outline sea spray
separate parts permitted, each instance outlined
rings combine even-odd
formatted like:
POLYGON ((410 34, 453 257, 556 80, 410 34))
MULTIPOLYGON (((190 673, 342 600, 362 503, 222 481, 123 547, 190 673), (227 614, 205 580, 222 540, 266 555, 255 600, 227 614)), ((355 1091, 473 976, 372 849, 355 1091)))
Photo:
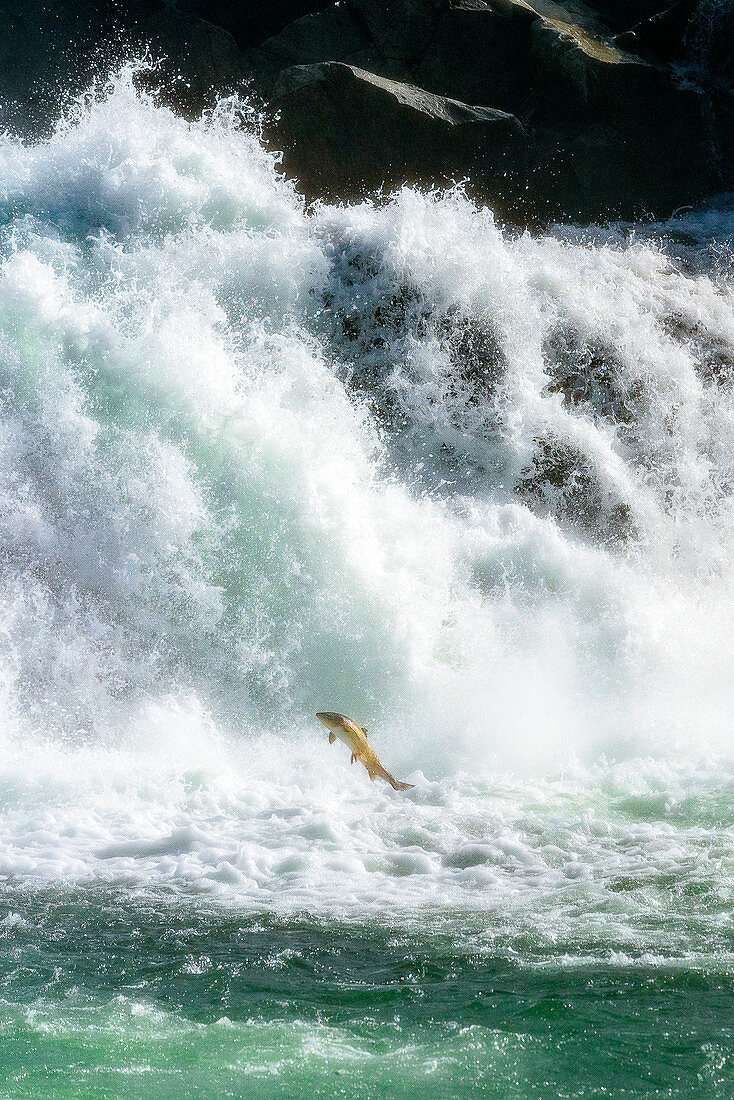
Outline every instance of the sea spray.
MULTIPOLYGON (((731 656, 734 301, 727 265, 707 260, 709 213, 636 235, 624 229, 510 235, 462 195, 404 192, 380 204, 306 208, 233 100, 197 123, 183 121, 134 89, 133 70, 124 70, 101 97, 87 97, 49 140, 32 146, 6 141, 0 161, 2 275, 0 279, 2 626, 2 872, 18 884, 76 883, 201 895, 260 910, 411 916, 426 912, 491 914, 499 935, 568 936, 580 920, 594 943, 662 947, 661 929, 645 927, 638 903, 622 904, 617 884, 636 879, 662 904, 661 874, 684 883, 697 878, 696 858, 731 861, 731 845, 695 807, 731 786, 731 656), (407 796, 373 787, 319 734, 313 714, 333 707, 368 725, 383 759, 417 785, 407 796), (682 233, 697 243, 698 269, 679 246, 682 233)), ((665 898, 681 919, 680 950, 704 951, 707 922, 687 922, 686 897, 665 898)), ((704 890, 699 910, 716 922, 722 898, 704 890)), ((731 239, 734 222, 719 216, 717 246, 731 239)))

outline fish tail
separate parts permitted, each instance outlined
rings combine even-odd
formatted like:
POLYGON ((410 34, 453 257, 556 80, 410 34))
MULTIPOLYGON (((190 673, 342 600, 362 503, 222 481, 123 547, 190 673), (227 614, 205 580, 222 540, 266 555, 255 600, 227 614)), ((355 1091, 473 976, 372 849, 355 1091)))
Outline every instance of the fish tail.
POLYGON ((387 781, 391 785, 394 790, 398 791, 411 789, 414 785, 409 783, 405 783, 398 780, 383 767, 379 773, 381 777, 387 781))
POLYGON ((404 783, 396 779, 381 763, 377 758, 369 762, 363 758, 363 762, 369 774, 370 778, 373 782, 379 777, 391 785, 394 790, 398 791, 411 789, 414 785, 409 783, 404 783))
POLYGON ((404 782, 396 780, 394 777, 390 776, 389 781, 394 790, 401 791, 411 789, 414 787, 414 784, 404 782))

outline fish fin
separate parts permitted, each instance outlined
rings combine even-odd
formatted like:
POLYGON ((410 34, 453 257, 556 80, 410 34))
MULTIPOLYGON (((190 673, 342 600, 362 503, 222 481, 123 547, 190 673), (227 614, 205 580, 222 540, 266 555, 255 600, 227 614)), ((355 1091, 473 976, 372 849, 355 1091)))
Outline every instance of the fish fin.
POLYGON ((390 783, 394 790, 399 791, 413 789, 415 785, 410 783, 401 782, 391 777, 390 783))
POLYGON ((382 776, 392 787, 396 791, 411 789, 414 785, 409 783, 405 783, 398 780, 390 773, 385 769, 383 767, 382 776))
POLYGON ((369 771, 369 776, 371 781, 373 782, 375 781, 377 776, 375 772, 369 771))
POLYGON ((328 736, 329 743, 332 744, 334 743, 336 739, 336 735, 332 732, 330 732, 328 736))
POLYGON ((368 731, 367 732, 367 727, 362 727, 362 732, 366 735, 368 731))
POLYGON ((357 759, 357 755, 356 753, 352 753, 350 763, 353 765, 357 759))

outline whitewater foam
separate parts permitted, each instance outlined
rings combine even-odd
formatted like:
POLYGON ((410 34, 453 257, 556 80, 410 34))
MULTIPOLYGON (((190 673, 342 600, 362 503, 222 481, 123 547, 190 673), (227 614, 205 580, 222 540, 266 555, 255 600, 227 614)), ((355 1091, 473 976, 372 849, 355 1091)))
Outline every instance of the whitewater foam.
MULTIPOLYGON (((402 192, 387 204, 306 208, 256 138, 247 109, 230 100, 201 122, 187 123, 135 91, 132 70, 125 70, 100 98, 88 97, 48 141, 30 147, 6 139, 0 155, 0 353, 2 428, 0 459, 2 876, 15 883, 99 883, 137 890, 160 886, 264 908, 418 913, 431 905, 562 927, 615 928, 616 945, 638 934, 639 899, 665 899, 673 876, 681 906, 714 864, 734 874, 730 821, 696 823, 675 810, 702 789, 712 805, 732 784, 732 548, 734 295, 723 253, 734 232, 730 216, 693 215, 635 236, 622 228, 510 236, 462 196, 402 192), (408 796, 367 784, 318 734, 312 714, 333 707, 368 725, 385 765, 417 783, 408 796)), ((702 950, 702 930, 692 925, 682 940, 702 950)), ((712 887, 706 911, 716 923, 720 898, 712 887)))

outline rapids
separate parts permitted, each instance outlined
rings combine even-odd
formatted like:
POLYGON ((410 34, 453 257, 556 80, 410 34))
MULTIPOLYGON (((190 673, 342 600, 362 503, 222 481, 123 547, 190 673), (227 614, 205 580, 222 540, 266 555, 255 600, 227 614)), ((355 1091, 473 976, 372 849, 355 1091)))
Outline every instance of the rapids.
POLYGON ((150 898, 223 911, 416 929, 427 922, 480 952, 500 951, 521 965, 636 967, 732 958, 728 911, 734 876, 734 650, 730 642, 734 601, 734 218, 725 206, 674 217, 666 225, 560 228, 542 237, 505 230, 461 194, 403 192, 380 204, 306 207, 258 139, 257 119, 246 105, 230 99, 200 121, 187 123, 136 90, 128 67, 100 94, 84 96, 48 140, 31 146, 6 137, 0 150, 0 871, 7 908, 2 937, 21 936, 39 896, 150 898), (339 744, 331 749, 313 714, 334 708, 365 724, 384 765, 416 786, 400 795, 351 768, 339 744))

